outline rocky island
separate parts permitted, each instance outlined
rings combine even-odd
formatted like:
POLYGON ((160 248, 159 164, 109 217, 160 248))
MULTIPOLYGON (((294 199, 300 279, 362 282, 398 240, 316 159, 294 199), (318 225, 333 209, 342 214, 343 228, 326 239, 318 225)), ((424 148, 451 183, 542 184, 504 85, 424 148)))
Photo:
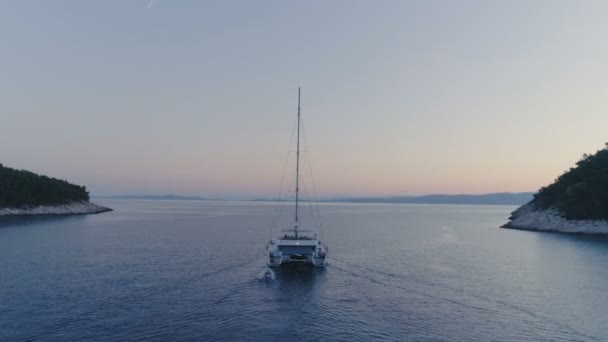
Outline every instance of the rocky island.
POLYGON ((91 214, 111 211, 111 209, 89 202, 89 194, 84 186, 75 185, 58 179, 36 174, 28 171, 9 168, 0 164, 0 216, 17 215, 57 215, 80 214, 91 214))
POLYGON ((508 228, 543 231, 552 231, 568 233, 608 234, 608 143, 606 147, 591 155, 586 154, 577 162, 575 166, 557 178, 554 183, 542 188, 535 194, 533 199, 513 212, 508 223, 502 227, 508 228))

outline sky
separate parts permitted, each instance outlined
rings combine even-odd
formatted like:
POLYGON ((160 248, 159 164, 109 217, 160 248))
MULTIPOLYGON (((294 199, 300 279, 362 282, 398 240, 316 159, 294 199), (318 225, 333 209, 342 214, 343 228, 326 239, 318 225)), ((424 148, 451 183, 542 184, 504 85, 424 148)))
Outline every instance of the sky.
POLYGON ((170 1, 166 0, 40 1, 16 0, 0 2, 0 163, 83 184, 96 195, 177 194, 221 197, 270 196, 290 184, 293 172, 290 144, 296 115, 298 86, 302 86, 302 115, 306 140, 305 157, 311 167, 317 195, 399 195, 536 191, 570 168, 583 154, 597 151, 608 141, 608 46, 606 42, 608 1, 283 1, 170 1))

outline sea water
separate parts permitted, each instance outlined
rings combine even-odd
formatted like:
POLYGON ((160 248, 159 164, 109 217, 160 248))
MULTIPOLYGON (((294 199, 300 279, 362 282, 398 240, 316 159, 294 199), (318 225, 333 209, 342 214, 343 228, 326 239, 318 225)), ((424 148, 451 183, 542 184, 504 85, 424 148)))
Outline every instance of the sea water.
MULTIPOLYGON (((319 269, 268 270, 265 249, 277 211, 287 216, 278 225, 288 225, 292 209, 287 203, 101 200, 100 204, 114 208, 113 212, 88 216, 0 219, 0 341, 126 341, 135 340, 158 341, 369 341, 415 341, 528 340, 577 341, 608 340, 608 238, 499 229, 515 206, 410 205, 388 204, 322 204, 319 208, 323 226, 321 237, 329 244, 328 267, 319 269)), ((302 225, 307 225, 307 215, 302 215, 302 225)))

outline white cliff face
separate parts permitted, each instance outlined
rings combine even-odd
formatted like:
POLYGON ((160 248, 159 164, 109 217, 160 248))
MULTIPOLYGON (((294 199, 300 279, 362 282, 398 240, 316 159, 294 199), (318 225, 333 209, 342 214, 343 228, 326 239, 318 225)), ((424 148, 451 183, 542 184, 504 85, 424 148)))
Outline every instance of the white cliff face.
POLYGON ((563 217, 558 210, 554 208, 550 209, 542 209, 536 208, 533 204, 529 203, 513 212, 509 222, 503 227, 507 228, 524 229, 528 230, 545 231, 552 231, 568 233, 606 234, 608 234, 608 222, 604 220, 568 220, 563 217))
POLYGON ((0 216, 19 215, 56 215, 79 214, 93 214, 111 211, 111 209, 85 201, 79 201, 66 204, 53 206, 40 206, 21 208, 0 208, 0 216))

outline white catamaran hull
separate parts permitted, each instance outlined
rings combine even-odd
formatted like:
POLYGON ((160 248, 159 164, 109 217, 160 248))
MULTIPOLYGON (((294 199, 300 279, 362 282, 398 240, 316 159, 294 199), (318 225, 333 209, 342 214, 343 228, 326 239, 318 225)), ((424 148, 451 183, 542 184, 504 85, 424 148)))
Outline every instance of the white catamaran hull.
POLYGON ((268 265, 272 267, 278 267, 287 265, 292 264, 292 265, 301 264, 306 264, 317 267, 322 267, 326 266, 326 262, 325 258, 308 257, 304 260, 298 259, 293 259, 289 256, 285 256, 275 257, 271 256, 268 265))
POLYGON ((269 261, 268 265, 274 267, 291 264, 307 264, 318 267, 324 267, 326 264, 326 247, 322 245, 317 239, 297 240, 290 239, 284 240, 274 239, 269 242, 267 248, 269 255, 269 261))

